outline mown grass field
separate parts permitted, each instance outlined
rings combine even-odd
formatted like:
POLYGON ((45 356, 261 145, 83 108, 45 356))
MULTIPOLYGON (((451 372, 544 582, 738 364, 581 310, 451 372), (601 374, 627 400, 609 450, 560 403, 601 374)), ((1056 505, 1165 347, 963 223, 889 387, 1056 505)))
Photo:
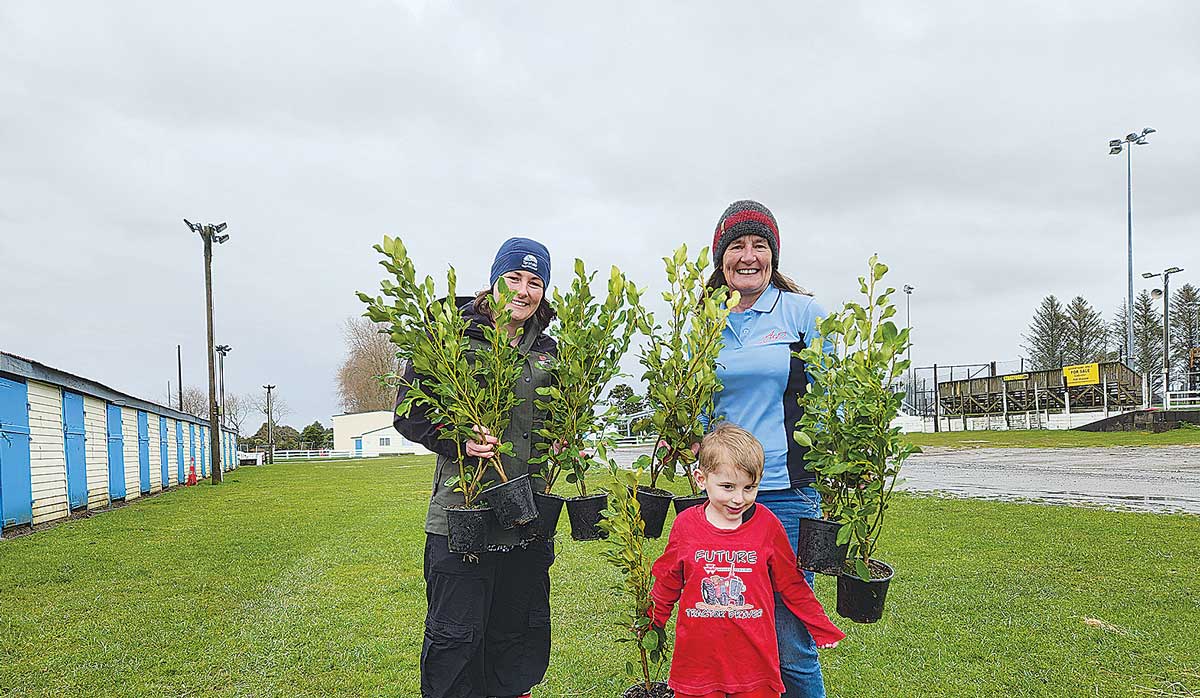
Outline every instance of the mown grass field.
POLYGON ((1073 448, 1102 447, 1200 445, 1200 428, 1180 428, 1157 434, 1148 432, 1083 432, 1067 430, 1031 430, 913 433, 906 436, 914 443, 920 446, 967 448, 1021 447, 1026 448, 1073 448))
MULTIPOLYGON (((419 696, 417 667, 425 609, 421 573, 422 525, 431 466, 428 456, 241 468, 219 489, 205 485, 168 493, 124 508, 0 543, 0 696, 419 696)), ((830 696, 1192 696, 1200 694, 1200 518, 905 496, 895 502, 882 556, 897 566, 884 621, 871 627, 842 622, 850 638, 823 656, 830 696)), ((597 557, 597 543, 580 543, 561 540, 553 575, 554 650, 549 675, 535 696, 618 696, 627 684, 621 670, 629 645, 614 645, 615 575, 597 557)), ((823 577, 817 593, 832 610, 833 583, 823 577)))

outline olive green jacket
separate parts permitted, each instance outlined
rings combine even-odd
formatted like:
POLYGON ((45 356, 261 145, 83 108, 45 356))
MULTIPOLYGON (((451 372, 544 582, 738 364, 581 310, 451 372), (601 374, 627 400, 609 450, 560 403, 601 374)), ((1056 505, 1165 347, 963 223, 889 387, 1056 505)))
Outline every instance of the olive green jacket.
MULTIPOLYGON (((521 401, 512 413, 508 427, 500 441, 512 443, 514 454, 501 456, 506 475, 512 479, 530 472, 529 460, 543 452, 536 447, 541 439, 534 433, 541 428, 546 414, 535 407, 536 389, 552 384, 547 362, 557 352, 555 343, 533 319, 527 322, 519 346, 524 367, 515 387, 515 394, 521 401)), ((422 445, 437 454, 431 497, 425 525, 427 534, 448 535, 445 508, 464 505, 464 496, 445 485, 446 481, 457 476, 460 453, 465 457, 465 446, 452 440, 438 438, 439 425, 431 423, 424 405, 414 405, 407 417, 394 417, 394 427, 406 438, 422 445)), ((468 298, 459 298, 460 306, 471 324, 466 334, 472 351, 485 347, 482 325, 491 321, 474 311, 468 298)), ((500 549, 520 544, 523 537, 521 528, 503 530, 498 524, 489 529, 488 546, 500 549)), ((484 488, 499 481, 498 475, 490 468, 484 478, 484 488)), ((408 390, 403 383, 397 394, 397 407, 402 402, 408 390)), ((410 365, 405 372, 405 384, 417 377, 410 365)), ((535 476, 534 488, 544 487, 541 478, 535 476)))

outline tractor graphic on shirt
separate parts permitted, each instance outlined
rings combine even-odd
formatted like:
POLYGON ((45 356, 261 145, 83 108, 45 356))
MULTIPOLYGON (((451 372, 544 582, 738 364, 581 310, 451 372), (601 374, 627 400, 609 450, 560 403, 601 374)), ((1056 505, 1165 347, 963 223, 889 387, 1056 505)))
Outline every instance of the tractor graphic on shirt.
POLYGON ((745 594, 747 587, 744 581, 735 573, 740 572, 751 572, 750 568, 738 568, 733 563, 726 567, 718 567, 714 565, 706 565, 704 569, 708 576, 701 580, 701 590, 702 602, 696 604, 697 608, 705 610, 746 610, 754 607, 746 603, 745 594))

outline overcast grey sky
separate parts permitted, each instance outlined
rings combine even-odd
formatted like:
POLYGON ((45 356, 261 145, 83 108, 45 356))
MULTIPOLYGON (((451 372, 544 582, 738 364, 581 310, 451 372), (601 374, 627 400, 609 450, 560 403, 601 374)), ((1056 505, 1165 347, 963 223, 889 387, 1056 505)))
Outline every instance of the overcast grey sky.
POLYGON ((217 341, 231 344, 226 389, 243 393, 273 382, 294 410, 287 420, 297 426, 337 413, 333 376, 343 355, 340 325, 362 309, 353 292, 375 289, 382 274, 371 246, 386 233, 404 238, 422 271, 438 276, 452 263, 467 288, 483 287, 495 247, 514 233, 541 239, 552 250, 556 281, 564 281, 576 255, 595 268, 616 264, 653 291, 664 286, 660 258, 680 243, 708 245, 717 216, 734 198, 756 198, 773 209, 782 229, 781 267, 831 307, 848 299, 872 251, 890 265, 892 285, 913 284, 914 361, 921 364, 1015 359, 1035 304, 1047 293, 1085 296, 1109 317, 1125 295, 1125 163, 1107 155, 1106 141, 1149 125, 1159 130, 1134 153, 1135 272, 1184 266, 1175 283, 1199 281, 1200 4, 1193 2, 989 2, 698 3, 182 2, 3 0, 0 11, 0 348, 142 395, 160 398, 175 375, 175 344, 184 344, 185 383, 205 383, 201 241, 180 220, 228 221, 231 240, 215 253, 217 341))

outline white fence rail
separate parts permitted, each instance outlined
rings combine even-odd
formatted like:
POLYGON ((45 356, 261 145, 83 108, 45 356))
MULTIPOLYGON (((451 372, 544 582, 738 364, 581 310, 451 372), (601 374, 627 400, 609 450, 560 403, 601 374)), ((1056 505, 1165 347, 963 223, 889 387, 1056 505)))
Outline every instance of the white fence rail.
POLYGON ((1191 391, 1172 391, 1166 393, 1164 403, 1164 409, 1174 410, 1185 409, 1200 409, 1200 390, 1193 390, 1191 391))
POLYGON ((275 450, 274 455, 275 461, 288 460, 325 460, 378 457, 379 454, 353 450, 342 450, 321 449, 317 450, 275 450))

